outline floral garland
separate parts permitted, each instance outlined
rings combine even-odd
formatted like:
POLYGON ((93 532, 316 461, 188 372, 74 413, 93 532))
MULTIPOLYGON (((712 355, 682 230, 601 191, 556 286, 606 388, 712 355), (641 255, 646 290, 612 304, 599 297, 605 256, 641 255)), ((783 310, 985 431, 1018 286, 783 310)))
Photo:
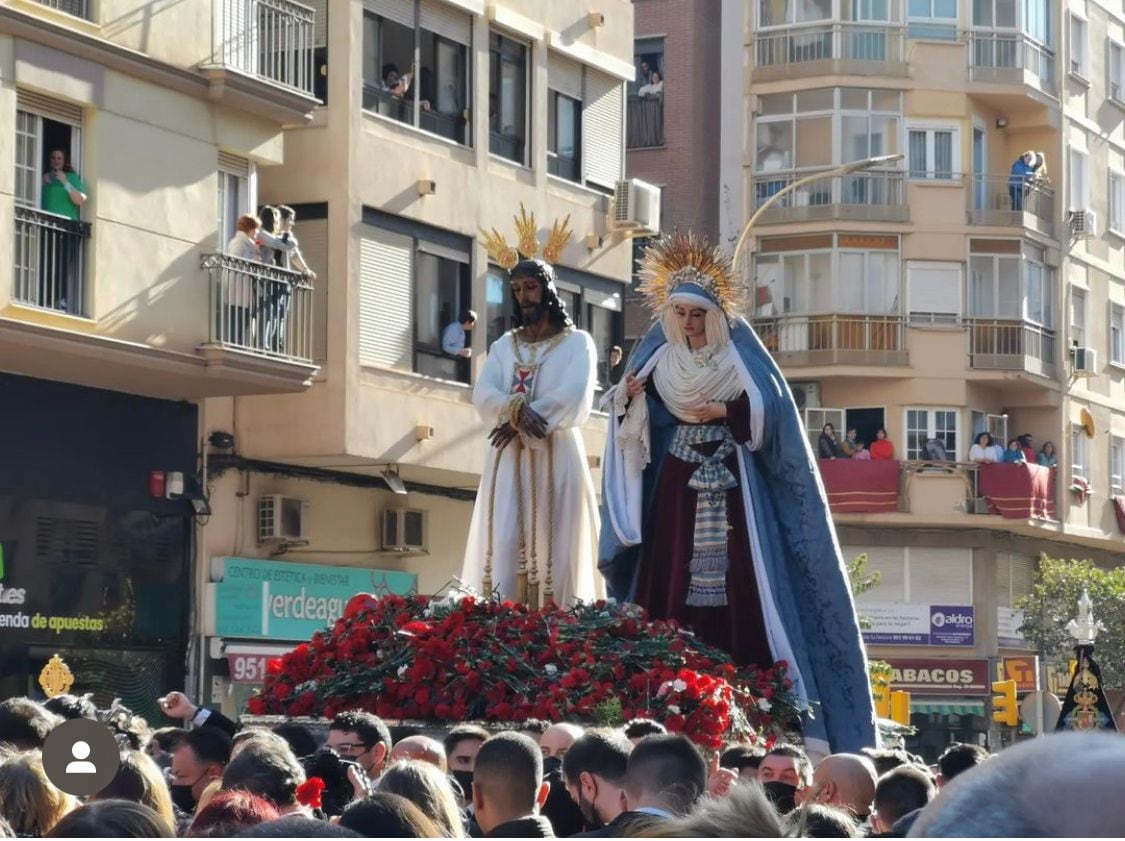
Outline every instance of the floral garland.
POLYGON ((578 720, 614 726, 635 717, 649 717, 711 749, 732 741, 771 743, 807 709, 794 697, 784 661, 765 669, 735 667, 726 653, 705 645, 672 621, 650 621, 640 607, 601 601, 564 610, 553 605, 536 610, 511 602, 452 593, 444 598, 358 595, 349 601, 340 620, 281 658, 269 661, 264 686, 248 703, 249 713, 331 717, 347 709, 364 709, 385 718, 518 723, 532 717, 553 721, 578 720))

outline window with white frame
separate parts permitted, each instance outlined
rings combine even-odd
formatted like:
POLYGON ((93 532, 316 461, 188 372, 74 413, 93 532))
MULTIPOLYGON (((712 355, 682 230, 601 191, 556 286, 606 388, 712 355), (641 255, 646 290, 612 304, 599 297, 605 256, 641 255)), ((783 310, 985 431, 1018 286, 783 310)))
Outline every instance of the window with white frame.
POLYGON ((1110 486, 1112 494, 1121 494, 1125 489, 1125 438, 1113 434, 1110 445, 1110 486))
POLYGON ((1089 206, 1088 175, 1088 154, 1083 150, 1071 147, 1069 154, 1070 184, 1070 211, 1081 210, 1089 206))
POLYGON ((899 257, 896 251, 840 251, 838 258, 838 280, 836 292, 836 311, 844 313, 898 313, 900 280, 899 257))
POLYGON ((932 408, 907 408, 906 413, 906 425, 907 437, 905 449, 907 460, 939 460, 944 448, 944 460, 956 461, 958 457, 958 412, 954 409, 932 408))
POLYGON ((1072 477, 1089 480, 1089 440, 1081 424, 1073 424, 1071 428, 1071 473, 1072 477))
POLYGON ((756 5, 758 10, 758 29, 763 28, 813 22, 832 19, 833 0, 760 0, 756 5))
POLYGON ((1125 211, 1125 176, 1120 172, 1110 170, 1109 175, 1109 189, 1108 193, 1109 217, 1109 230, 1125 238, 1125 219, 1123 215, 1125 211))
POLYGON ((977 27, 1000 28, 1014 28, 1017 24, 1017 3, 1013 0, 973 0, 973 25, 977 27))
POLYGON ((907 126, 909 174, 911 179, 952 180, 960 169, 960 153, 959 130, 956 126, 912 123, 907 126))
POLYGON ((1110 40, 1108 44, 1107 91, 1107 98, 1120 104, 1125 104, 1125 46, 1118 42, 1110 40))
POLYGON ((1069 68, 1071 73, 1084 78, 1088 78, 1088 45, 1087 22, 1082 18, 1072 12, 1069 16, 1070 30, 1070 63, 1069 68))
POLYGON ((908 24, 907 37, 917 39, 948 40, 957 40, 957 0, 908 0, 907 16, 908 24))
POLYGON ((220 152, 218 162, 218 197, 217 248, 225 251, 228 243, 236 235, 236 226, 239 216, 254 211, 254 198, 251 194, 251 164, 247 159, 226 153, 220 152))
POLYGON ((1112 304, 1110 310, 1110 323, 1109 338, 1110 362, 1125 366, 1125 307, 1118 304, 1112 304))
POLYGON ((1086 312, 1087 302, 1087 295, 1084 289, 1072 286, 1070 292, 1070 338, 1073 344, 1080 346, 1085 346, 1087 316, 1086 312))
POLYGON ((969 260, 968 312, 971 317, 986 318, 1023 319, 1050 329, 1054 328, 1054 294, 1055 270, 1045 263, 1046 255, 1042 249, 1024 242, 1021 248, 1022 256, 1003 254, 973 254, 969 260))

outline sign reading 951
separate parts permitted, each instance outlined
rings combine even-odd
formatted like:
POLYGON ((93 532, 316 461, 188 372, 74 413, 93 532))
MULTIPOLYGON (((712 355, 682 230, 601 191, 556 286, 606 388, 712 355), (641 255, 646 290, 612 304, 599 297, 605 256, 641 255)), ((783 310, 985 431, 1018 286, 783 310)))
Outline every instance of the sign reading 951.
POLYGON ((228 654, 227 657, 231 684, 252 684, 257 685, 263 683, 265 678, 268 656, 263 654, 243 654, 228 654))

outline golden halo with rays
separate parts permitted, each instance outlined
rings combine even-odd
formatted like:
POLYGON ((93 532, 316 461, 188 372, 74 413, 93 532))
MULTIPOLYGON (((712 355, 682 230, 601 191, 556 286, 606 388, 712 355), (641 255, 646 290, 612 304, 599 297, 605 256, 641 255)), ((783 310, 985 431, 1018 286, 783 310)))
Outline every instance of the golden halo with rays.
POLYGON ((662 309, 673 289, 683 283, 690 282, 698 284, 712 296, 728 317, 738 316, 745 302, 745 290, 732 263, 731 257, 716 246, 712 246, 707 238, 693 233, 674 232, 658 238, 646 248, 640 262, 640 280, 638 291, 645 299, 647 306, 655 313, 662 309))
MULTIPOLYGON (((495 228, 488 230, 480 229, 482 241, 491 259, 503 268, 509 270, 515 266, 521 258, 534 259, 540 255, 540 244, 538 240, 538 228, 534 213, 529 214, 521 202, 519 215, 513 217, 517 236, 517 243, 514 247, 508 243, 504 235, 495 228)), ((542 248, 542 259, 552 264, 556 264, 573 236, 569 225, 570 215, 561 221, 555 220, 550 230, 546 244, 542 248)))

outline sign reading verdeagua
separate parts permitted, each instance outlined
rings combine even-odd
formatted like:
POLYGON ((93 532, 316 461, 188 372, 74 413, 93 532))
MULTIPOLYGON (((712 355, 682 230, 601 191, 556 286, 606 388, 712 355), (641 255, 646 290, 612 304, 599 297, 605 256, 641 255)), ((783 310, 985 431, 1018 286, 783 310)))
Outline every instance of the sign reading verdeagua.
POLYGON ((856 606, 860 615, 871 621, 871 626, 863 631, 864 642, 875 644, 939 646, 974 646, 974 608, 970 605, 935 605, 900 603, 865 603, 856 606))
POLYGON ((223 557, 212 559, 211 577, 215 593, 215 634, 226 637, 295 640, 306 640, 316 631, 330 625, 341 616, 348 600, 357 593, 368 592, 378 596, 392 594, 404 595, 417 592, 417 575, 403 572, 361 568, 303 564, 223 557))

